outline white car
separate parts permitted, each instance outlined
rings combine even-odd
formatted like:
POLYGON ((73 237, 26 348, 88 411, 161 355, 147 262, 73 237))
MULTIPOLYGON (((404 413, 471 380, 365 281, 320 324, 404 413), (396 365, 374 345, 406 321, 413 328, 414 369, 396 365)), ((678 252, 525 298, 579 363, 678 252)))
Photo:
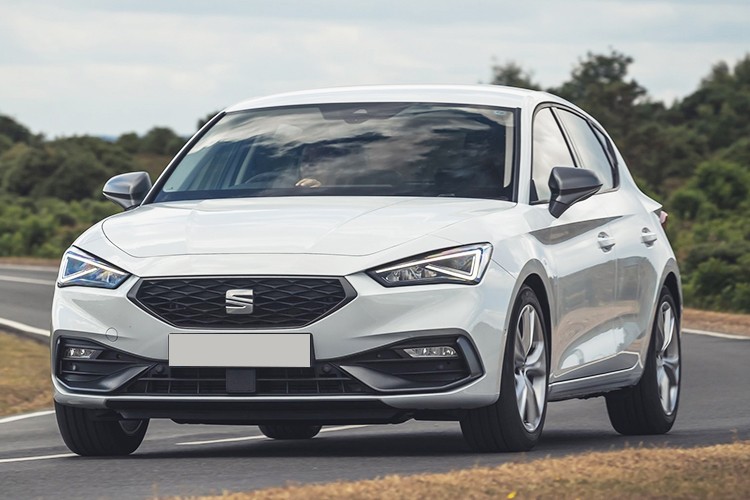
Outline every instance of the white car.
POLYGON ((311 439, 323 425, 350 423, 397 423, 412 420, 457 420, 471 448, 481 451, 530 450, 540 439, 548 401, 605 395, 612 426, 622 434, 667 433, 675 419, 679 402, 681 289, 678 267, 662 226, 666 216, 660 205, 639 191, 614 143, 596 121, 574 105, 548 93, 493 86, 375 86, 290 93, 246 101, 221 112, 190 140, 153 186, 144 172, 122 174, 106 183, 104 194, 127 210, 92 226, 65 252, 52 309, 52 367, 58 425, 68 448, 81 455, 131 454, 142 442, 150 418, 168 418, 180 423, 257 424, 265 435, 278 439, 311 439))

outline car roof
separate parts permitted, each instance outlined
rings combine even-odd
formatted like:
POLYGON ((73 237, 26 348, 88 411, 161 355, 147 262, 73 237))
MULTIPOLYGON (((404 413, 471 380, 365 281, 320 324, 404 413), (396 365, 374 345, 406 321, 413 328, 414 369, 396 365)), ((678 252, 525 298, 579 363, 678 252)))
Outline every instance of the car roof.
POLYGON ((224 111, 229 112, 252 109, 311 104, 359 102, 425 102, 498 106, 514 108, 534 107, 541 102, 556 102, 575 107, 565 100, 546 92, 495 85, 373 85, 369 86, 340 87, 290 92, 249 99, 229 107, 224 111))

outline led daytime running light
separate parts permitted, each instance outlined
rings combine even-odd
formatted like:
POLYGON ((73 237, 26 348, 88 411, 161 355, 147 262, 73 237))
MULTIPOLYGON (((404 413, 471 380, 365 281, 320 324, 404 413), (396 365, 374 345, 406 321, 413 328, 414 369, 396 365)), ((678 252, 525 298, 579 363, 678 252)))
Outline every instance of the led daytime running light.
POLYGON ((475 284, 480 281, 489 262, 492 246, 488 243, 469 245, 416 257, 412 260, 403 261, 370 271, 371 276, 385 286, 402 286, 422 284, 448 283, 475 284))

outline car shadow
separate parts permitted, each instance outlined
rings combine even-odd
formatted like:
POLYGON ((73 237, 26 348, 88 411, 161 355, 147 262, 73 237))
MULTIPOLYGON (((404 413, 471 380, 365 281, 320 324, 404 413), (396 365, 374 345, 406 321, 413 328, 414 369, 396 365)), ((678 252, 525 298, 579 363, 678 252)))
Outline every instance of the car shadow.
MULTIPOLYGON (((290 441, 267 440, 187 446, 165 450, 143 449, 130 457, 137 460, 215 458, 302 458, 317 457, 326 458, 347 457, 358 458, 399 457, 443 457, 447 459, 453 457, 474 458, 477 465, 488 461, 493 463, 543 458, 547 456, 559 456, 590 451, 606 451, 630 448, 698 445, 703 440, 698 437, 685 441, 686 435, 640 436, 621 436, 613 431, 607 432, 600 430, 550 430, 545 432, 536 448, 530 452, 518 453, 478 453, 471 450, 458 430, 442 431, 422 431, 411 434, 402 432, 356 435, 322 435, 313 439, 290 441)), ((732 442, 731 436, 727 436, 726 442, 732 442)))

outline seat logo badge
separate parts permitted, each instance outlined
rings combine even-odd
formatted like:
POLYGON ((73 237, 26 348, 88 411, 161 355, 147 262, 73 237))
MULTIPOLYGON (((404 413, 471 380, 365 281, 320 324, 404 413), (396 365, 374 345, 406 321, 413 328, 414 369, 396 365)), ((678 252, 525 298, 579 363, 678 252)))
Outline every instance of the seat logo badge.
POLYGON ((254 299, 253 290, 244 290, 240 289, 238 290, 230 290, 226 291, 225 300, 225 308, 227 314, 252 314, 254 307, 254 299))

